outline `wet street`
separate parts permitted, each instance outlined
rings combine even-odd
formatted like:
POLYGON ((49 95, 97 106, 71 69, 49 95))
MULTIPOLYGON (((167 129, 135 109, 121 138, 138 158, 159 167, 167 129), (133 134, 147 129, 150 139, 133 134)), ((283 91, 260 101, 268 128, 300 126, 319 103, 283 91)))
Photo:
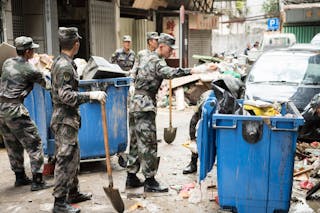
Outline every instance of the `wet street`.
MULTIPOLYGON (((125 204, 126 212, 171 212, 217 212, 219 207, 214 200, 217 194, 216 185, 216 166, 204 182, 199 187, 199 184, 194 184, 198 178, 196 174, 190 175, 183 175, 182 170, 188 163, 190 159, 190 151, 181 145, 188 139, 189 121, 193 113, 193 109, 189 108, 183 111, 173 111, 173 127, 177 127, 177 133, 175 141, 169 145, 163 141, 163 132, 164 128, 169 126, 168 117, 168 110, 164 109, 159 109, 157 119, 158 139, 162 139, 159 145, 158 153, 161 158, 159 170, 156 178, 161 182, 170 186, 169 193, 143 193, 143 187, 133 190, 125 190, 126 170, 118 165, 118 157, 112 156, 112 163, 114 186, 119 189, 122 198, 125 204), (183 187, 190 190, 182 194, 177 193, 183 187)), ((29 186, 14 188, 14 174, 10 169, 8 160, 5 149, 0 149, 0 169, 1 173, 0 180, 0 213, 26 213, 51 212, 53 205, 52 188, 46 190, 35 192, 31 192, 29 186)), ((115 212, 108 198, 103 191, 103 186, 108 186, 108 181, 104 161, 98 161, 94 162, 86 162, 81 164, 81 172, 79 176, 81 190, 87 192, 93 192, 93 200, 77 204, 82 211, 87 213, 96 212, 98 213, 115 212)), ((311 209, 303 200, 292 203, 290 211, 292 213, 320 212, 320 202, 314 201, 310 203, 311 209)), ((293 189, 293 196, 299 198, 305 196, 305 192, 299 190, 293 189)), ((26 156, 26 169, 28 176, 31 176, 30 171, 29 160, 26 156)), ((48 177, 47 182, 53 182, 53 177, 48 177)), ((139 172, 138 176, 143 179, 143 175, 139 172)))

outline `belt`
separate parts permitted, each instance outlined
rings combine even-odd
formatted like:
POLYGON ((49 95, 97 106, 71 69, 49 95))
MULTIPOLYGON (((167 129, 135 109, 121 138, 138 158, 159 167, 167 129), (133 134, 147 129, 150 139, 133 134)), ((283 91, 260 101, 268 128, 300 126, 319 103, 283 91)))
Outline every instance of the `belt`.
POLYGON ((156 94, 154 94, 145 90, 143 90, 135 89, 135 94, 141 95, 145 95, 148 96, 154 100, 156 100, 156 94))
POLYGON ((23 103, 23 99, 21 98, 12 98, 0 97, 0 103, 10 103, 19 104, 23 103))

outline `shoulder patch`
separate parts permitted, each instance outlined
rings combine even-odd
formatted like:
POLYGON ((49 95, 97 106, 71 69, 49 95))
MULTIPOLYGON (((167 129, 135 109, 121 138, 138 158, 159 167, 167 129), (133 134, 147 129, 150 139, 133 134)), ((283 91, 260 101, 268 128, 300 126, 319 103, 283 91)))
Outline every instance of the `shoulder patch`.
POLYGON ((64 71, 63 76, 64 81, 68 82, 68 80, 69 82, 71 78, 71 74, 69 72, 65 72, 64 71))

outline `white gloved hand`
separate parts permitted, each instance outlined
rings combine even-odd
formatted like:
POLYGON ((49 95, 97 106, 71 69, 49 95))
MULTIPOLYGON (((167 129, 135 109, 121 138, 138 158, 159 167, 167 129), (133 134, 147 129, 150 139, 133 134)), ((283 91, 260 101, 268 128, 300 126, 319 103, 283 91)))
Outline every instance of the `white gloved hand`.
POLYGON ((193 68, 192 69, 192 73, 195 74, 199 74, 207 72, 211 72, 217 70, 218 66, 216 64, 212 63, 207 63, 209 64, 204 64, 197 66, 193 68))
POLYGON ((129 92, 130 96, 133 96, 134 94, 135 88, 133 82, 131 85, 130 83, 129 92))
POLYGON ((90 93, 89 91, 89 96, 91 100, 96 100, 102 103, 105 103, 106 101, 107 94, 103 91, 91 91, 90 93))
POLYGON ((41 70, 43 74, 43 76, 50 77, 51 79, 51 72, 47 69, 45 68, 41 70))
POLYGON ((50 90, 51 88, 51 74, 49 70, 47 69, 42 69, 41 72, 42 70, 42 74, 45 81, 45 89, 50 90))

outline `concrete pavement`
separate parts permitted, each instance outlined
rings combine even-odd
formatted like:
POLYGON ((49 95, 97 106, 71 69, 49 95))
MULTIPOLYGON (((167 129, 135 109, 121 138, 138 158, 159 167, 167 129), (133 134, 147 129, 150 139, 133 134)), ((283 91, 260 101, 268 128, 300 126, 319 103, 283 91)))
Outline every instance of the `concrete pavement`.
MULTIPOLYGON (((217 212, 220 207, 212 200, 217 194, 216 188, 207 188, 216 185, 216 166, 209 174, 206 180, 200 187, 196 183, 196 188, 190 191, 189 198, 183 198, 176 192, 178 188, 197 181, 197 174, 183 175, 182 170, 190 160, 190 151, 181 145, 189 138, 189 121, 193 113, 193 109, 189 108, 183 111, 173 111, 173 127, 177 127, 177 133, 175 141, 169 145, 163 141, 163 129, 169 126, 167 109, 158 109, 157 121, 158 139, 162 139, 162 142, 158 144, 158 154, 161 158, 160 163, 159 170, 156 178, 163 183, 171 186, 168 193, 143 193, 143 187, 133 190, 125 190, 126 170, 119 166, 117 157, 113 156, 111 160, 113 172, 114 186, 118 188, 125 204, 126 212, 152 213, 157 212, 161 213, 182 212, 190 213, 217 212)), ((53 205, 52 188, 46 190, 35 192, 30 192, 30 186, 17 187, 13 187, 15 179, 14 174, 10 169, 7 155, 5 149, 0 149, 0 213, 42 213, 51 212, 53 205)), ((84 213, 107 213, 115 212, 108 198, 101 187, 108 185, 105 162, 103 161, 81 163, 81 169, 79 177, 81 190, 87 192, 93 192, 93 200, 77 204, 84 213)), ((291 203, 290 213, 320 213, 320 205, 318 201, 306 202, 302 200, 306 193, 302 191, 294 185, 292 197, 297 197, 300 201, 291 203)), ((25 156, 25 163, 27 175, 31 176, 28 156, 25 156)), ((142 174, 138 173, 139 178, 144 179, 142 174)), ((53 178, 49 177, 47 181, 53 182, 53 178)))
MULTIPOLYGON (((119 166, 117 157, 113 155, 112 160, 114 186, 119 188, 120 192, 125 204, 126 212, 216 212, 219 207, 215 202, 208 200, 216 194, 215 189, 206 190, 207 185, 215 184, 214 178, 208 183, 202 184, 202 194, 198 186, 190 193, 191 199, 183 199, 174 189, 170 189, 168 193, 143 193, 143 187, 133 190, 125 190, 126 170, 119 166)), ((163 183, 169 185, 175 188, 197 181, 197 175, 183 175, 182 170, 190 159, 190 152, 181 145, 188 139, 189 121, 193 113, 192 107, 182 111, 174 111, 173 116, 173 126, 178 128, 176 138, 172 144, 168 145, 163 140, 163 129, 169 125, 168 120, 168 110, 164 109, 159 109, 157 119, 158 138, 163 141, 158 144, 158 152, 161 157, 159 170, 156 178, 163 183)), ((0 213, 38 213, 51 212, 53 205, 52 188, 36 192, 30 192, 30 186, 17 187, 13 187, 15 179, 14 174, 10 169, 7 155, 5 149, 0 149, 0 170, 1 174, 0 179, 0 213)), ((104 161, 92 162, 81 163, 81 172, 79 176, 81 190, 94 193, 92 201, 83 202, 78 204, 82 211, 89 213, 93 212, 98 213, 115 212, 110 203, 102 188, 104 186, 108 186, 108 181, 104 161)), ((26 154, 25 161, 27 176, 31 177, 29 159, 26 154)), ((48 177, 47 182, 53 182, 53 177, 48 177)), ((138 176, 143 180, 143 175, 139 172, 138 176)))

